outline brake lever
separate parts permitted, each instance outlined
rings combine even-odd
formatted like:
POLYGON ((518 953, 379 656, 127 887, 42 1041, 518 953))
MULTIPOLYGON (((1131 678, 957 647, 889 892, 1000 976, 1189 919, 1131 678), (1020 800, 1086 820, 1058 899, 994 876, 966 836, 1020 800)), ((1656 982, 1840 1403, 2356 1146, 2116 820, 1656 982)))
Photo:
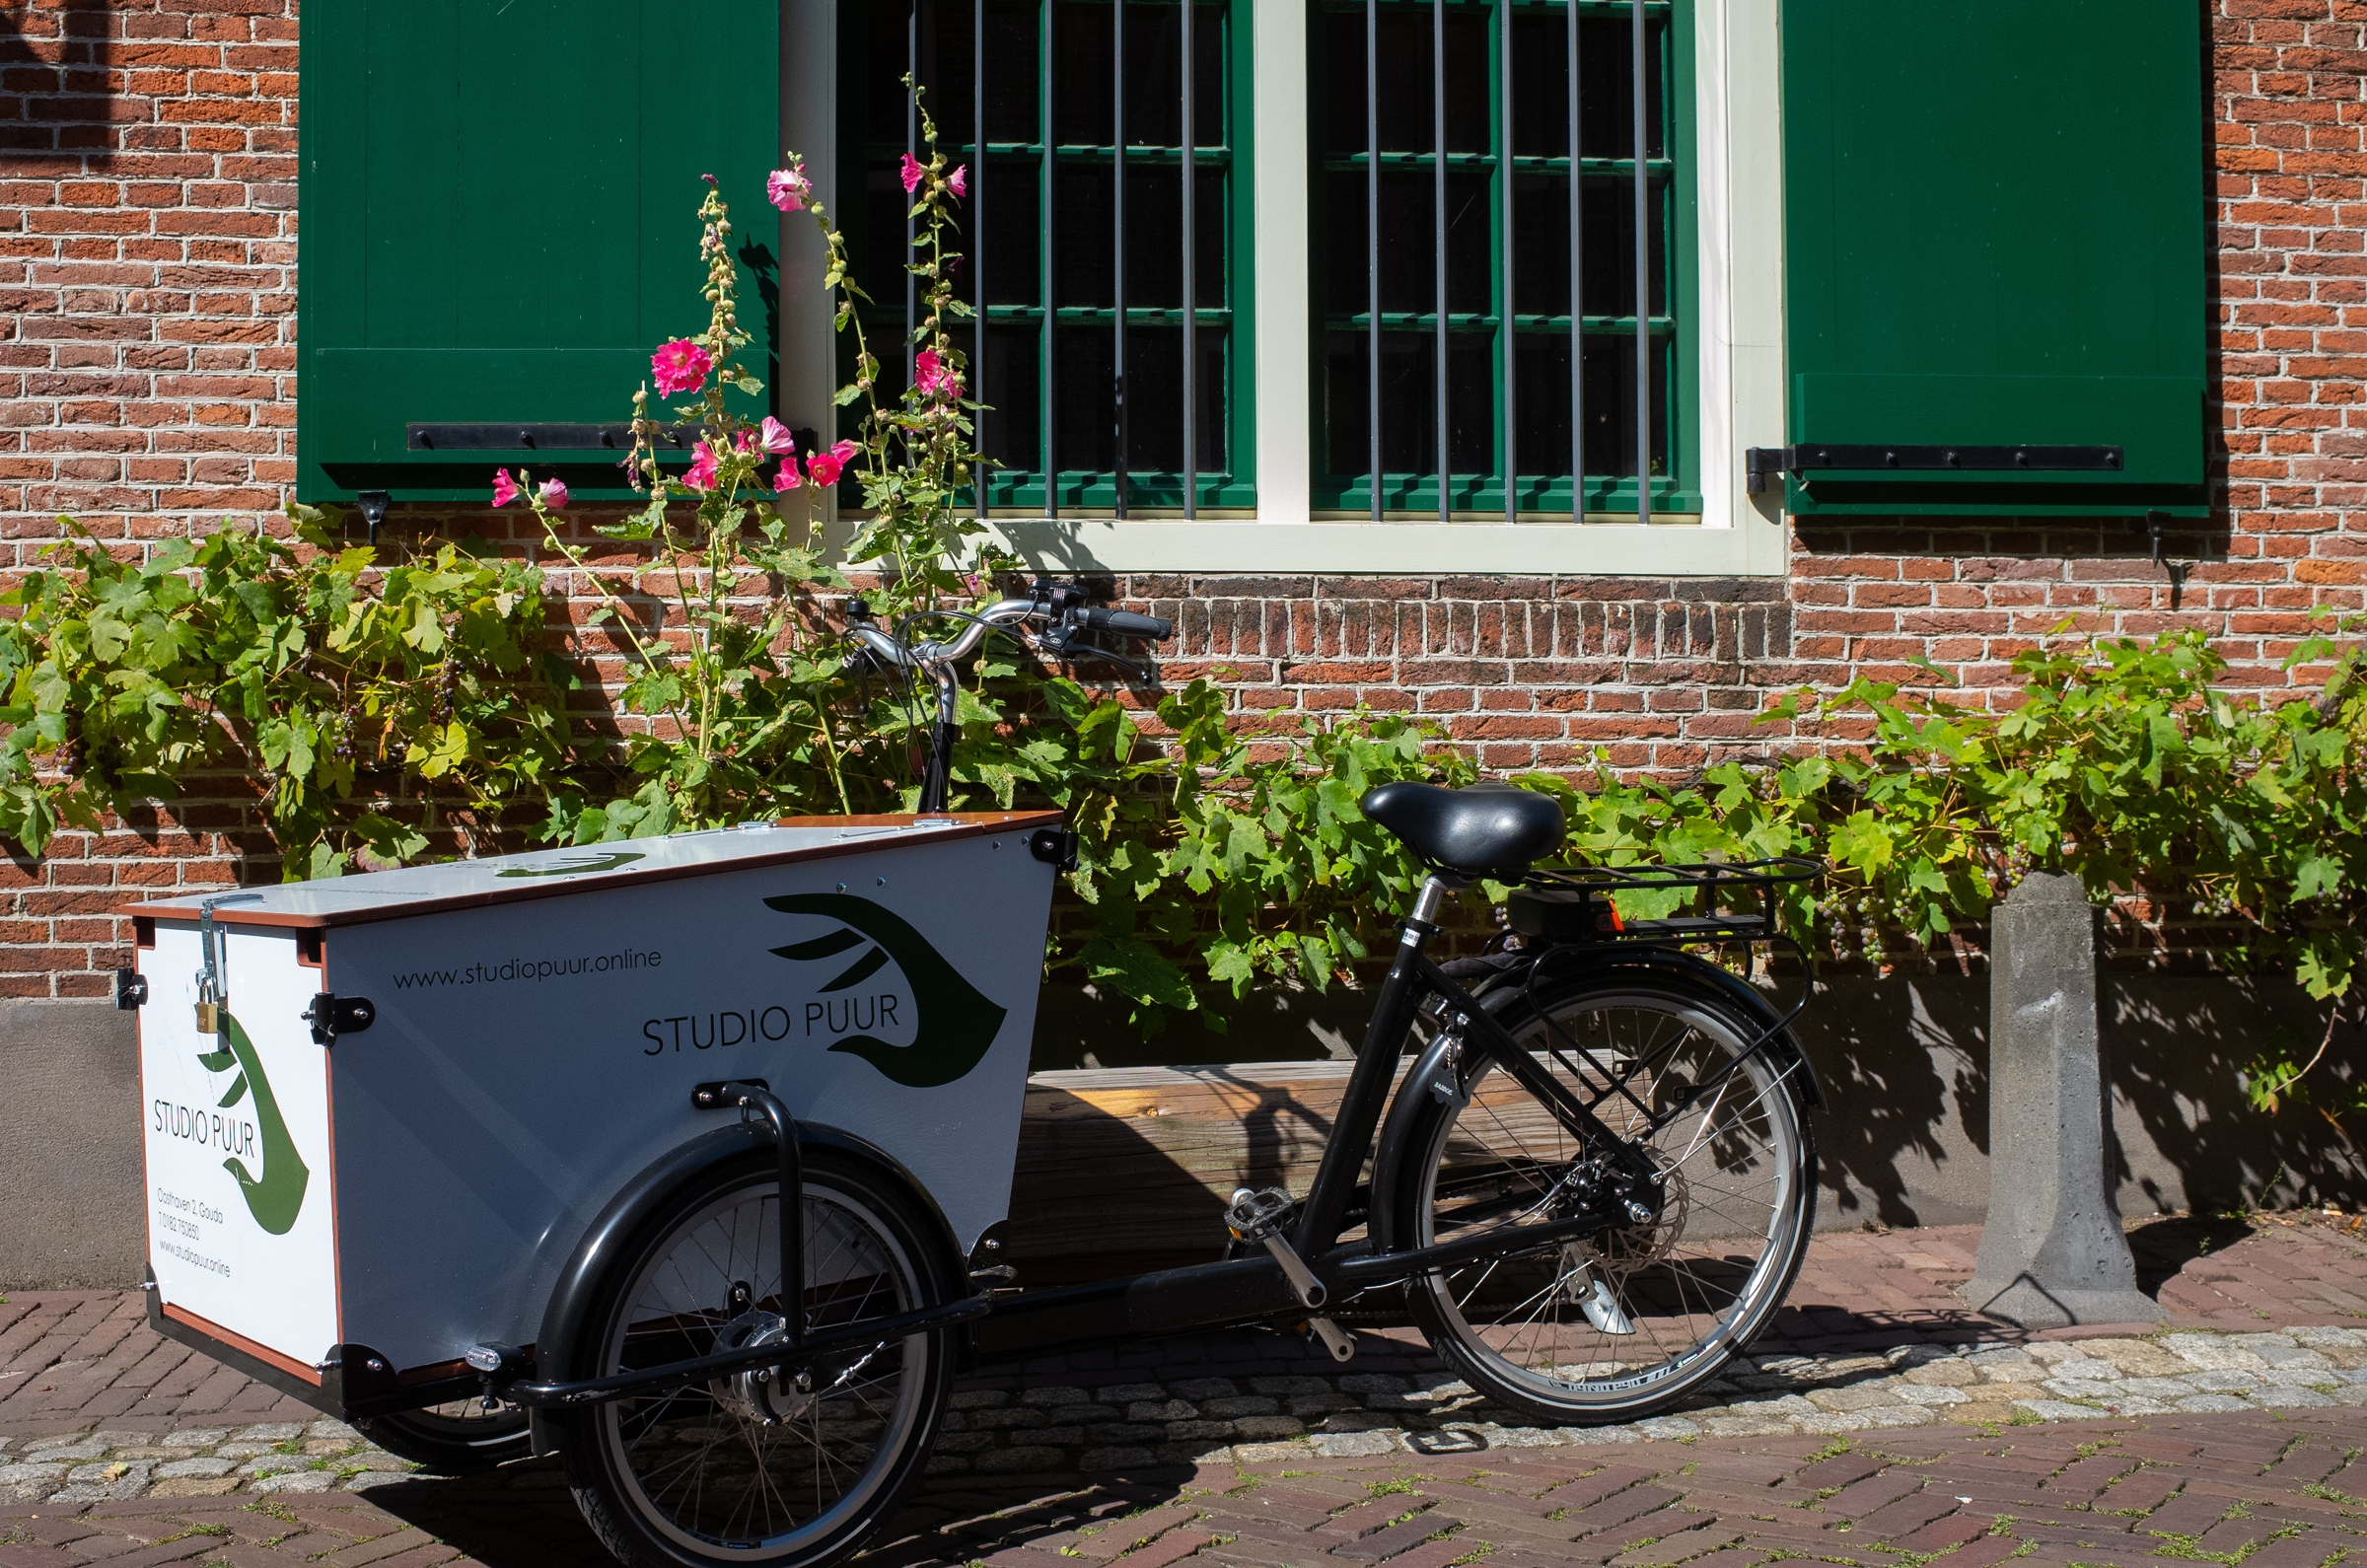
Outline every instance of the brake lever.
POLYGON ((1051 651, 1063 662, 1077 663, 1088 657, 1100 659, 1119 666, 1136 675, 1146 675, 1150 669, 1149 663, 1118 653, 1096 644, 1077 641, 1087 628, 1065 628, 1059 633, 1039 637, 1040 645, 1051 651))

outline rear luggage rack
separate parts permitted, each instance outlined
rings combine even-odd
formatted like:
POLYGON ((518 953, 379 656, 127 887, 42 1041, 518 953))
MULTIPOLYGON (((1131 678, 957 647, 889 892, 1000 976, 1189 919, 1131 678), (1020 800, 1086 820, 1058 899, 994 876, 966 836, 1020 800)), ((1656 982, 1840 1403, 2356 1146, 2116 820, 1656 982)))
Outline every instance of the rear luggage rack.
POLYGON ((1510 892, 1505 903, 1511 929, 1524 937, 1556 943, 1613 942, 1679 944, 1776 940, 1780 935, 1772 906, 1778 889, 1822 880, 1826 863, 1805 857, 1780 857, 1757 861, 1560 868, 1531 871, 1525 886, 1510 892), (1613 900, 1621 892, 1680 893, 1701 913, 1654 919, 1623 919, 1613 900), (1738 894, 1756 899, 1757 908, 1737 910, 1721 907, 1738 894))

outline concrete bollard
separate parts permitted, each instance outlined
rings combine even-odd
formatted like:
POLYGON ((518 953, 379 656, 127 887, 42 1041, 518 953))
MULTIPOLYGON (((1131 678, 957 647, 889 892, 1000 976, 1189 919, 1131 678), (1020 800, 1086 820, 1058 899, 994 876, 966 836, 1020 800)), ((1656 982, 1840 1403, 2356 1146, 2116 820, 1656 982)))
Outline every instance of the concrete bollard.
POLYGON ((2094 910, 2076 877, 2034 872, 1994 910, 1990 1023, 1990 1196, 1973 1278, 1963 1294, 1977 1311, 2029 1328, 2161 1320, 2166 1313, 2139 1289, 2110 1178, 2112 1095, 2098 1028, 2094 910))

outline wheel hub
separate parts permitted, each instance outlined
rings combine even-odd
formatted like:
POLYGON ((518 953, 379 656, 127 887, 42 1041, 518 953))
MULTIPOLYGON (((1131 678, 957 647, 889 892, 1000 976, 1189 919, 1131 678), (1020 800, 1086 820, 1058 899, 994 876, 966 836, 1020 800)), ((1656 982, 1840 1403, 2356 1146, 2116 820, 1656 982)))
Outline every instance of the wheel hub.
POLYGON ((1620 1280, 1666 1255, 1685 1233, 1689 1205, 1689 1187, 1683 1172, 1672 1169, 1661 1174, 1658 1213, 1647 1222, 1610 1232, 1601 1239, 1600 1247, 1604 1262, 1620 1280))
MULTIPOLYGON (((794 1420, 804 1415, 815 1401, 809 1372, 790 1374, 779 1368, 760 1367, 711 1380, 707 1389, 720 1405, 740 1417, 765 1426, 794 1420)), ((787 1320, 777 1314, 752 1310, 722 1325, 713 1348, 718 1354, 787 1342, 787 1320)))

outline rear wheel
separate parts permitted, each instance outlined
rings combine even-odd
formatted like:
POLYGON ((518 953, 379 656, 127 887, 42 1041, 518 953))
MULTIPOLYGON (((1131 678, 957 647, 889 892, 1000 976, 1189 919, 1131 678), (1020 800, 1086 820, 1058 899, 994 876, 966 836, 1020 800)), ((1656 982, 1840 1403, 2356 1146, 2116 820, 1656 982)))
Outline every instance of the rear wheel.
POLYGON ((1578 1210, 1599 1149, 1584 1148, 1528 1089, 1491 1061, 1469 1084, 1469 1100, 1434 1099, 1415 1127, 1396 1207, 1398 1234, 1415 1247, 1499 1235, 1504 1250, 1407 1283, 1409 1309, 1438 1353, 1487 1398, 1559 1425, 1631 1420, 1674 1403, 1708 1380, 1762 1329, 1791 1287, 1812 1231, 1816 1178, 1815 1145, 1788 1037, 1750 1057, 1712 1088, 1713 1077, 1757 1038, 1761 1027, 1709 988, 1625 976, 1547 991, 1498 1018, 1536 1063, 1650 1162, 1660 1197, 1653 1221, 1530 1250, 1522 1232, 1578 1210), (1656 1131, 1653 1118, 1684 1107, 1656 1131), (1624 1074, 1631 1101, 1613 1087, 1624 1074))
MULTIPOLYGON (((814 1359, 789 1376, 746 1373, 609 1403, 569 1417, 564 1447, 577 1501, 602 1542, 632 1568, 730 1563, 784 1568, 837 1561, 855 1551, 892 1514, 926 1461, 950 1391, 951 1347, 945 1329, 855 1343, 814 1359)), ((622 1252, 589 1322, 576 1376, 604 1377, 778 1338, 783 1332, 777 1178, 769 1160, 734 1166, 686 1185, 622 1252)), ((807 1331, 855 1326, 952 1299, 958 1288, 911 1197, 895 1181, 864 1165, 809 1150, 804 1192, 807 1331)))

